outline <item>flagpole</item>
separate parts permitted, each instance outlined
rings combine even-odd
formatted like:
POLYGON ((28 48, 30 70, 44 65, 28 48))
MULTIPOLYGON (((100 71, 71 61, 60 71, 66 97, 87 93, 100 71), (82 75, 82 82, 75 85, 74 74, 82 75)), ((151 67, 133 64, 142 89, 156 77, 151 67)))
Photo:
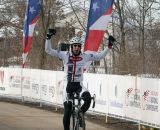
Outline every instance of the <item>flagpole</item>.
POLYGON ((22 104, 24 102, 23 91, 23 73, 24 63, 21 68, 21 92, 22 104))

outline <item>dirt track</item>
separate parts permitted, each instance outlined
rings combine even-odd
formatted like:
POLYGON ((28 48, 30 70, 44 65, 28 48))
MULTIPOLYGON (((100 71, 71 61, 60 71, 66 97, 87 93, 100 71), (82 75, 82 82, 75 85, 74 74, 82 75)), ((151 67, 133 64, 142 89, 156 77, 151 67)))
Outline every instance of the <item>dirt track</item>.
MULTIPOLYGON (((0 102, 0 130, 63 130, 62 123, 62 114, 42 109, 39 109, 31 107, 18 104, 9 103, 5 102, 0 102)), ((108 128, 105 126, 98 125, 98 124, 87 121, 87 130, 115 130, 115 128, 108 128)))

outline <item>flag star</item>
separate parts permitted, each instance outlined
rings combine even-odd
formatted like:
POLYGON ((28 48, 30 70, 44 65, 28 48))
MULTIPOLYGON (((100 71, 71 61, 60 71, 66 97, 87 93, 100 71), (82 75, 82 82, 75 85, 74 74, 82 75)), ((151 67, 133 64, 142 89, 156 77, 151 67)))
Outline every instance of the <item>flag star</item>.
POLYGON ((33 14, 36 10, 35 11, 34 7, 30 7, 29 13, 30 12, 33 14))
POLYGON ((99 7, 97 2, 95 4, 94 2, 92 8, 94 11, 95 12, 99 7))

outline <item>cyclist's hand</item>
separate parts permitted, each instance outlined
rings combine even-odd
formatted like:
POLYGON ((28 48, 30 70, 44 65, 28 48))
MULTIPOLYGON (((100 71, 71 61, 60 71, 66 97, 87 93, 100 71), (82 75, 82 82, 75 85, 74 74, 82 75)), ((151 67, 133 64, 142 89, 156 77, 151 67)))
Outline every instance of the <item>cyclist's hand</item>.
POLYGON ((113 44, 116 40, 113 36, 109 35, 108 40, 108 48, 112 48, 113 44))
POLYGON ((48 32, 46 37, 48 40, 51 39, 52 36, 56 34, 56 29, 48 29, 48 32))

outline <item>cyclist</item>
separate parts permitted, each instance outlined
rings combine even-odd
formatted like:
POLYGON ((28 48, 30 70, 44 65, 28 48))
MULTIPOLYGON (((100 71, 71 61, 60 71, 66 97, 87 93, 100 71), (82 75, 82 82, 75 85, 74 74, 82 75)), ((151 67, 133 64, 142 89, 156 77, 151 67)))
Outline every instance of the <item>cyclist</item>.
POLYGON ((55 34, 57 30, 53 30, 53 31, 47 34, 47 36, 45 44, 45 50, 49 55, 58 57, 63 60, 64 67, 64 71, 66 75, 66 86, 64 86, 64 111, 63 122, 64 130, 70 130, 70 120, 72 108, 72 103, 71 101, 67 101, 67 92, 71 97, 74 92, 79 92, 82 97, 86 97, 80 111, 84 113, 89 109, 91 101, 90 96, 91 98, 90 92, 84 87, 82 83, 83 79, 83 75, 85 64, 86 62, 90 61, 103 59, 107 54, 108 52, 112 47, 113 43, 116 40, 111 36, 109 36, 109 42, 108 47, 105 48, 102 52, 98 53, 89 53, 83 52, 81 51, 82 43, 81 38, 79 37, 74 37, 69 41, 71 50, 69 51, 59 51, 51 48, 51 36, 55 34))

